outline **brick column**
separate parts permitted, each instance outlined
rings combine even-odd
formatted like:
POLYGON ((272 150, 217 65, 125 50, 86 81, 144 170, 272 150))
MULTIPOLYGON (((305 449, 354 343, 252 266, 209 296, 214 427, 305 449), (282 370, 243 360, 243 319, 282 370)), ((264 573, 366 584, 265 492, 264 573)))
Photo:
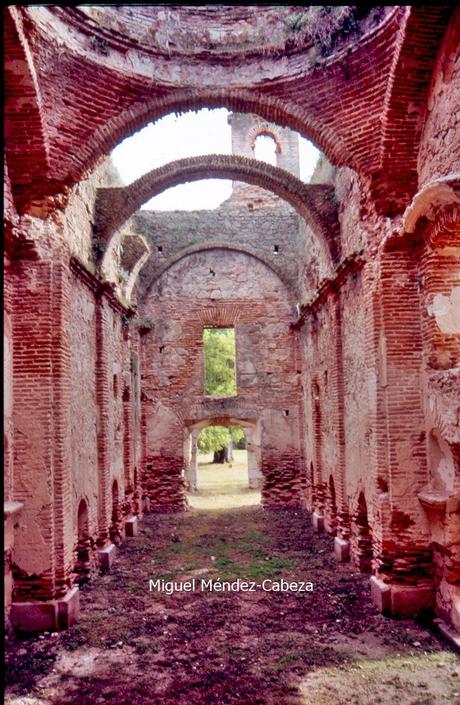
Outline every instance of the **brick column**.
POLYGON ((59 261, 21 260, 15 263, 13 276, 14 304, 13 354, 15 451, 14 499, 24 504, 16 537, 12 563, 14 582, 12 621, 15 627, 23 631, 60 628, 69 624, 78 608, 78 588, 71 588, 74 546, 71 501, 70 398, 70 281, 68 267, 59 261))
POLYGON ((312 496, 313 500, 313 517, 316 528, 323 528, 324 522, 324 513, 326 483, 324 482, 322 470, 322 432, 322 415, 320 389, 316 375, 312 380, 312 403, 313 417, 312 421, 313 425, 314 449, 314 470, 312 496))
POLYGON ((125 324, 123 339, 126 344, 125 359, 125 368, 123 376, 122 403, 123 401, 123 458, 126 512, 130 513, 135 511, 133 500, 135 490, 134 481, 134 454, 135 450, 134 445, 134 410, 135 398, 133 361, 130 355, 131 341, 130 328, 125 324))
MULTIPOLYGON (((350 520, 346 492, 345 441, 344 408, 345 400, 343 361, 343 339, 340 291, 334 291, 332 303, 334 310, 335 329, 333 333, 335 338, 335 366, 331 371, 331 381, 333 392, 335 396, 335 423, 337 431, 338 449, 338 459, 334 474, 335 499, 337 511, 336 524, 337 538, 341 541, 348 541, 350 534, 350 520)), ((328 495, 329 503, 335 501, 328 486, 328 495)), ((336 546, 341 544, 336 541, 336 546)))
POLYGON ((102 548, 110 542, 109 529, 111 522, 111 507, 112 503, 110 481, 110 424, 111 380, 111 359, 108 345, 109 303, 100 291, 97 299, 96 320, 96 341, 97 349, 96 372, 96 383, 98 411, 98 475, 99 481, 98 504, 98 545, 102 548))
MULTIPOLYGON (((421 379, 422 346, 418 278, 418 253, 412 249, 400 247, 383 252, 381 262, 381 293, 383 337, 380 342, 380 367, 381 385, 384 389, 386 440, 382 432, 379 441, 385 443, 386 457, 385 474, 388 478, 388 513, 381 517, 381 537, 378 554, 374 543, 374 564, 380 576, 390 589, 386 591, 376 576, 373 580, 374 597, 384 611, 403 616, 416 613, 433 605, 432 557, 429 538, 418 494, 427 480, 424 412, 421 379)), ((379 449, 382 460, 384 447, 379 449)), ((380 484, 386 482, 381 475, 380 484)))
POLYGON ((70 331, 71 319, 70 315, 71 287, 70 273, 67 265, 52 264, 52 298, 53 336, 52 340, 53 394, 54 455, 55 540, 56 562, 56 596, 64 595, 70 585, 70 575, 72 571, 74 558, 73 554, 74 542, 72 516, 71 477, 71 401, 70 386, 71 370, 70 331))
POLYGON ((385 339, 382 308, 382 296, 380 276, 380 264, 376 257, 374 261, 368 261, 362 270, 362 289, 364 298, 365 318, 365 362, 367 374, 367 411, 369 422, 369 445, 368 472, 373 480, 372 528, 374 567, 378 569, 380 557, 383 551, 384 540, 387 540, 390 517, 389 482, 388 447, 386 396, 386 384, 385 339))
POLYGON ((14 490, 13 483, 13 438, 14 434, 13 429, 13 320, 14 292, 10 275, 11 269, 11 262, 5 254, 4 261, 4 312, 3 316, 4 328, 3 338, 4 342, 4 380, 3 384, 4 400, 3 412, 4 432, 4 501, 12 500, 14 490))

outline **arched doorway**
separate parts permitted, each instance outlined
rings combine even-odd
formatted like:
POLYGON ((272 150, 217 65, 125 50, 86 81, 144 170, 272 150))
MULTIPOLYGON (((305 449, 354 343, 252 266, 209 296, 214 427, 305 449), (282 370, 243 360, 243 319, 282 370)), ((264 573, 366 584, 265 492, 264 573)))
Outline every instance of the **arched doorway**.
POLYGON ((88 505, 86 500, 82 498, 78 506, 77 517, 77 536, 76 559, 74 571, 77 575, 76 583, 81 583, 85 582, 89 579, 92 566, 92 544, 89 532, 89 526, 88 505))

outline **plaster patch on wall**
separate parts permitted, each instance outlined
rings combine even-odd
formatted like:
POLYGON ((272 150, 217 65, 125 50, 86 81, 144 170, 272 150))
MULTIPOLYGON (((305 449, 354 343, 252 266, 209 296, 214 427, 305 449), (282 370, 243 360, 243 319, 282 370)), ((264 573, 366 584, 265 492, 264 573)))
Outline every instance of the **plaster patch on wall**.
POLYGON ((460 286, 453 288, 449 297, 440 293, 434 295, 432 304, 428 306, 428 312, 430 316, 434 316, 439 329, 444 333, 453 334, 460 334, 460 286))
POLYGON ((395 451, 396 453, 396 462, 398 469, 398 474, 393 476, 391 493, 393 498, 401 498, 410 495, 417 469, 417 462, 413 455, 411 443, 407 439, 396 443, 395 451))

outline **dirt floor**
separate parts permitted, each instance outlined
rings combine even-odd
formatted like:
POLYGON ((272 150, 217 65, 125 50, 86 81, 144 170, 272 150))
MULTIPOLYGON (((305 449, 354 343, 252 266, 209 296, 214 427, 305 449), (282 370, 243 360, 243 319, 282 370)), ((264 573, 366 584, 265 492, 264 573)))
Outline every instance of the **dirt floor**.
MULTIPOLYGON (((338 564, 332 554, 332 537, 314 533, 307 512, 265 512, 256 503, 258 494, 233 487, 225 500, 218 496, 211 469, 201 475, 202 489, 191 501, 201 506, 181 515, 145 515, 139 535, 124 542, 112 574, 97 576, 82 588, 82 610, 77 625, 65 632, 21 639, 11 636, 7 641, 7 705, 460 705, 460 659, 424 625, 383 618, 370 603, 368 577, 360 575, 349 565, 338 564), (258 587, 253 591, 211 591, 207 581, 234 581, 238 578, 271 588, 281 580, 313 583, 313 591, 268 591, 258 587), (195 590, 149 591, 149 580, 195 581, 195 590), (222 505, 236 503, 244 505, 231 508, 222 505)), ((225 467, 228 490, 241 470, 225 467)))

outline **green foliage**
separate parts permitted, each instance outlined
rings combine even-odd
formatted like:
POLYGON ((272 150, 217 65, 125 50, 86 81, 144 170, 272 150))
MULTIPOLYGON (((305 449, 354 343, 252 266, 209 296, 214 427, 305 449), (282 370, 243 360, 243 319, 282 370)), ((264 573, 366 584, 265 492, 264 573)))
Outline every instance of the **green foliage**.
MULTIPOLYGON (((235 340, 234 329, 228 328, 204 328, 203 337, 205 357, 205 394, 217 397, 227 397, 236 395, 235 355, 235 340)), ((198 440, 198 447, 201 452, 219 451, 227 447, 231 438, 235 445, 244 437, 244 433, 240 427, 209 426, 202 431, 198 440)))
POLYGON ((235 445, 241 441, 245 437, 242 429, 237 426, 226 427, 220 426, 210 426, 203 429, 199 436, 197 444, 200 451, 204 453, 212 452, 221 450, 227 447, 231 439, 235 445))
POLYGON ((235 342, 234 329, 224 328, 205 328, 203 334, 205 357, 205 394, 216 397, 227 397, 236 395, 235 355, 235 342))
POLYGON ((210 426, 203 429, 199 436, 197 445, 200 451, 206 453, 220 450, 228 446, 229 440, 229 433, 227 427, 217 426, 210 426))
POLYGON ((244 439, 245 439, 245 435, 244 432, 241 427, 237 426, 230 426, 229 429, 230 433, 234 446, 235 447, 239 446, 240 442, 244 439))
POLYGON ((309 35, 318 47, 323 55, 329 54, 333 49, 339 35, 345 36, 353 32, 359 32, 359 24, 354 16, 355 10, 353 6, 300 6, 301 10, 287 16, 284 22, 290 31, 299 35, 309 35))

